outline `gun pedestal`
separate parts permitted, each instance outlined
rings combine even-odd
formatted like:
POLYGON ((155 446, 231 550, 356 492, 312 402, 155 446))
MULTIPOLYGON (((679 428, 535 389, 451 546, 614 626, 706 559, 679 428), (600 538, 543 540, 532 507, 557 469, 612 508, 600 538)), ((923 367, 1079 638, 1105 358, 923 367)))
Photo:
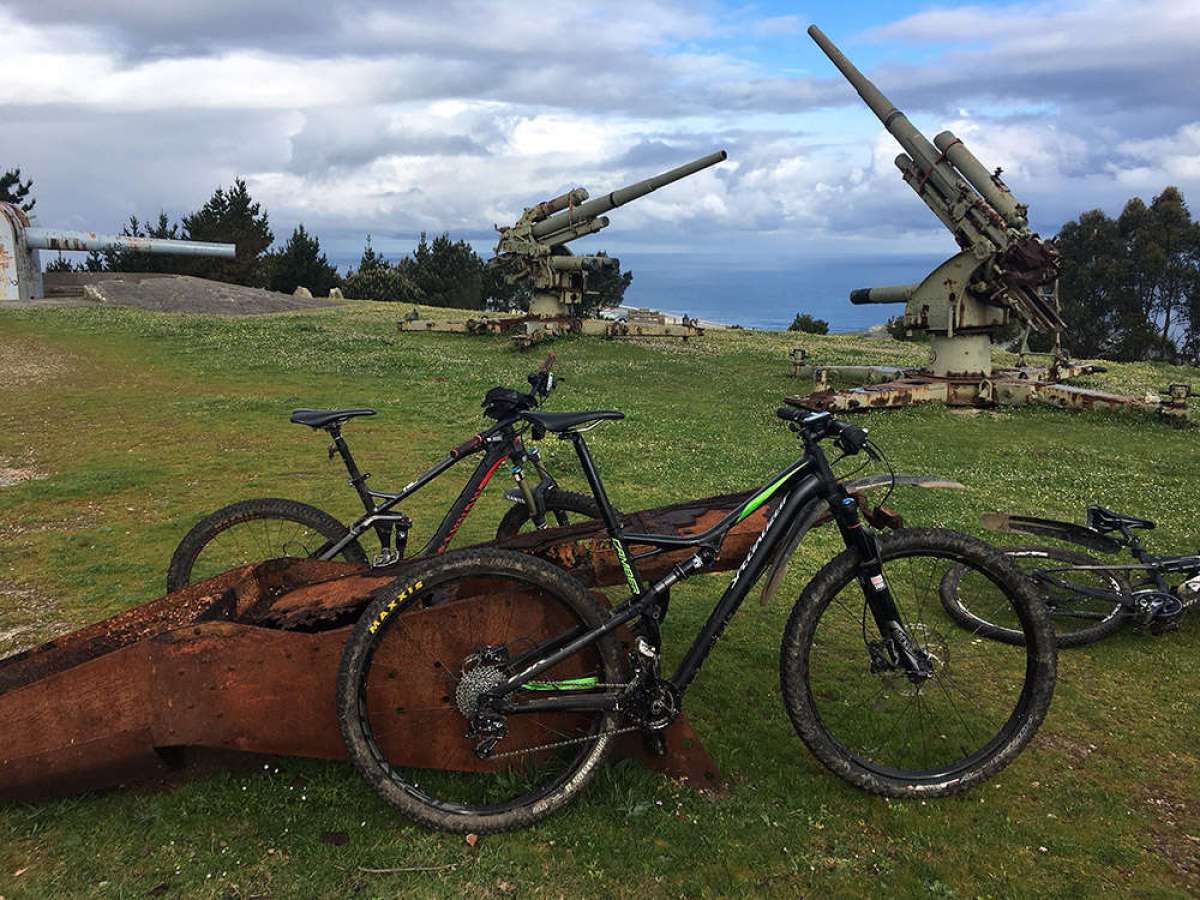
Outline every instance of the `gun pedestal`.
POLYGON ((401 331, 433 331, 477 334, 512 332, 514 343, 522 349, 546 339, 566 333, 580 333, 614 338, 650 336, 687 337, 702 335, 703 330, 693 325, 625 322, 583 318, 576 313, 588 294, 595 293, 588 286, 589 275, 619 270, 619 260, 603 255, 573 255, 566 244, 597 232, 610 225, 607 212, 724 160, 727 153, 721 151, 591 200, 586 189, 578 188, 526 209, 513 226, 497 227, 500 237, 490 264, 500 270, 507 283, 529 288, 531 299, 528 315, 450 322, 407 320, 400 323, 401 331))
MULTIPOLYGON (((849 297, 853 304, 905 304, 902 322, 905 330, 929 334, 930 354, 926 367, 904 370, 892 379, 847 390, 829 389, 829 374, 856 375, 849 367, 813 367, 818 390, 808 395, 787 398, 787 402, 806 408, 845 411, 863 408, 886 408, 936 400, 954 405, 1022 404, 1036 401, 1077 408, 1151 407, 1172 416, 1186 417, 1186 402, 1172 395, 1165 400, 1117 396, 1061 384, 1062 379, 1098 370, 1095 366, 1071 364, 1060 348, 1064 329, 1057 302, 1058 250, 1030 229, 1026 206, 1018 202, 1000 177, 999 168, 993 174, 949 131, 940 132, 931 143, 841 52, 815 25, 807 31, 905 151, 894 159, 902 177, 954 237, 961 251, 935 268, 920 283, 856 290, 849 297), (1053 332, 1055 349, 1049 367, 1022 365, 1009 369, 993 368, 992 341, 1016 322, 1024 325, 1026 331, 1053 332)), ((882 368, 862 367, 869 382, 882 368)))

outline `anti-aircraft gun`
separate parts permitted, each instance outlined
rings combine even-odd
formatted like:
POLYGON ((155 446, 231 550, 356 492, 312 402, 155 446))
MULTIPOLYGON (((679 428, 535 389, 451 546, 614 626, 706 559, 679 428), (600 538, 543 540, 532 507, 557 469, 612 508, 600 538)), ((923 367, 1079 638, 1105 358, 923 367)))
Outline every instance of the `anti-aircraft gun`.
POLYGON ((855 375, 880 383, 848 391, 822 390, 808 397, 788 399, 798 405, 826 409, 899 406, 931 399, 954 404, 1022 403, 1037 399, 1064 406, 1125 406, 1139 401, 1061 385, 1059 380, 1097 368, 1070 364, 1060 349, 1064 325, 1057 304, 1057 281, 1060 267, 1057 247, 1030 230, 1027 206, 1018 201, 1001 178, 1001 169, 990 172, 950 130, 939 133, 931 143, 814 24, 807 31, 905 151, 894 159, 903 179, 952 234, 960 250, 917 283, 856 290, 849 297, 853 304, 904 303, 903 327, 930 335, 930 356, 927 368, 900 372, 872 367, 828 367, 815 369, 819 386, 827 387, 829 374, 855 375), (1023 327, 1026 339, 1030 331, 1054 333, 1054 357, 1050 368, 1021 365, 1018 369, 992 370, 991 340, 1015 321, 1023 327))
POLYGON ((465 323, 434 322, 418 319, 401 322, 402 331, 464 331, 474 333, 513 331, 516 345, 526 347, 542 339, 566 332, 607 335, 611 337, 662 336, 688 337, 703 333, 695 325, 673 324, 647 324, 580 318, 577 309, 588 292, 588 274, 619 267, 619 260, 609 256, 572 254, 567 245, 577 239, 597 233, 611 223, 603 214, 727 159, 726 151, 719 151, 593 199, 585 188, 577 188, 526 209, 513 225, 496 227, 500 237, 489 265, 496 266, 508 283, 526 286, 532 294, 528 316, 476 320, 465 323))

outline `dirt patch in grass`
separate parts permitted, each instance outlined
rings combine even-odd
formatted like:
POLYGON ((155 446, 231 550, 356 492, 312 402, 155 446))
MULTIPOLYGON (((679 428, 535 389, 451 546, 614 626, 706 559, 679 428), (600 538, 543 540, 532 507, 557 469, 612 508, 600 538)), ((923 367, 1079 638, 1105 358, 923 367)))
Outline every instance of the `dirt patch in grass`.
POLYGON ((71 366, 67 357, 63 354, 50 350, 45 346, 31 341, 11 340, 0 341, 0 390, 8 389, 23 388, 55 378, 70 370, 71 366))
POLYGON ((48 475, 31 467, 11 467, 0 464, 0 488, 9 487, 27 481, 45 479, 48 475))
POLYGON ((1192 895, 1200 895, 1200 802, 1194 797, 1185 795, 1183 784, 1147 783, 1143 788, 1143 801, 1149 808, 1153 817, 1150 832, 1152 843, 1147 849, 1161 857, 1178 877, 1182 886, 1192 895))
POLYGON ((70 626, 59 618, 58 603, 33 589, 23 587, 11 582, 0 581, 0 658, 31 648, 69 630, 70 626))
POLYGON ((1094 744, 1079 740, 1062 733, 1048 731, 1044 727, 1034 739, 1034 745, 1049 749, 1061 755, 1065 760, 1069 769, 1082 768, 1090 756, 1097 751, 1098 747, 1094 744))

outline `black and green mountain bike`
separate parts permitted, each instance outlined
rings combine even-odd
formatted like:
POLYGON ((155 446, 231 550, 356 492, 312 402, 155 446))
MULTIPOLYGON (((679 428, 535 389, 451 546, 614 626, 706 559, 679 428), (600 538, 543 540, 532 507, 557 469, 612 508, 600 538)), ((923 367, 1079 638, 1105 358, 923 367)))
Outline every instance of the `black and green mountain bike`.
POLYGON ((534 556, 486 548, 457 551, 415 565, 376 597, 346 643, 336 689, 340 726, 353 763, 383 800, 431 829, 483 833, 527 826, 560 809, 585 787, 621 732, 640 731, 653 743, 681 712, 683 697, 726 625, 774 557, 818 505, 828 505, 847 548, 813 576, 795 605, 784 631, 779 668, 784 702, 799 737, 832 772, 864 790, 896 797, 937 797, 972 787, 1008 765, 1036 732, 1050 704, 1056 673, 1055 641, 1045 606, 1001 553, 967 535, 940 529, 902 529, 880 536, 863 524, 857 506, 835 475, 821 443, 830 439, 843 456, 878 452, 863 429, 823 414, 785 408, 778 412, 800 437, 805 452, 710 529, 689 536, 637 533, 621 527, 581 432, 624 415, 615 411, 522 414, 534 426, 572 442, 627 580, 630 597, 611 609, 568 572, 534 556), (672 586, 712 566, 733 526, 766 505, 767 524, 671 676, 661 673, 661 628, 672 586), (937 595, 943 575, 960 566, 959 592, 1007 605, 1025 638, 1020 646, 975 638, 946 615, 937 595), (453 771, 409 767, 388 757, 397 735, 406 741, 437 744, 436 766, 455 756, 470 762, 453 771), (682 559, 652 584, 638 572, 638 561, 669 551, 682 559), (406 640, 406 613, 420 615, 434 638, 406 640), (406 703, 389 703, 388 681, 405 678, 406 703))

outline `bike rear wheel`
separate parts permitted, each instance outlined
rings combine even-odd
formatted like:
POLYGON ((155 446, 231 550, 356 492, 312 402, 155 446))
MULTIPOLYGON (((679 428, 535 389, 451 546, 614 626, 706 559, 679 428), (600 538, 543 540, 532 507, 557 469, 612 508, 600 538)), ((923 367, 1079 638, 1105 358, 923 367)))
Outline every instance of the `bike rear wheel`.
MULTIPOLYGON (((327 548, 334 546, 348 534, 346 526, 330 515, 315 507, 296 501, 278 498, 263 498, 243 501, 220 508, 195 525, 178 545, 169 564, 166 582, 168 593, 239 566, 279 557, 312 558, 321 556, 327 548)), ((356 539, 348 543, 335 558, 348 562, 366 564, 367 556, 356 539)))
POLYGON ((1035 733, 1050 704, 1056 673, 1055 643, 1046 612, 1025 581, 998 551, 967 535, 939 529, 904 529, 879 537, 885 577, 895 599, 908 638, 927 659, 933 673, 926 678, 909 677, 878 632, 858 579, 859 556, 848 549, 822 568, 804 590, 787 623, 781 651, 781 683, 784 700, 797 733, 819 760, 838 776, 867 791, 890 796, 943 796, 961 791, 988 778, 1011 762, 1035 733), (1027 637, 1021 647, 979 639, 961 629, 943 610, 936 593, 945 569, 963 566, 963 589, 986 594, 1011 606, 1027 637))
MULTIPOLYGON (((559 527, 585 520, 600 519, 599 507, 593 498, 580 493, 554 489, 546 492, 544 500, 546 511, 546 521, 550 528, 559 527)), ((513 536, 524 531, 533 530, 534 526, 527 504, 523 502, 515 504, 506 512, 498 526, 496 536, 498 540, 513 536)))
MULTIPOLYGON (((480 749, 490 737, 475 727, 485 693, 547 651, 548 642, 597 626, 608 618, 608 610, 583 584, 559 568, 529 555, 499 550, 461 550, 415 565, 380 594, 358 622, 345 646, 337 684, 338 720, 350 759, 375 792, 387 803, 425 827, 453 832, 482 834, 528 826, 559 810, 586 786, 611 748, 618 713, 608 711, 503 714, 504 732, 486 752, 480 749)), ((623 663, 616 638, 610 634, 583 648, 504 699, 514 703, 608 689, 622 681, 623 663)))
MULTIPOLYGON (((1115 571, 1102 569, 1077 569, 1063 572, 1047 571, 1072 566, 1103 566, 1102 562, 1086 555, 1054 547, 1003 548, 1004 555, 1028 579, 1048 610, 1059 648, 1090 644, 1116 632, 1128 619, 1127 611, 1120 598, 1130 596, 1132 591, 1126 579, 1115 571)), ((1014 644, 1023 643, 1024 636, 1007 605, 987 605, 984 598, 965 597, 959 586, 962 569, 955 567, 947 572, 941 584, 940 597, 947 614, 963 628, 985 637, 1014 644)))

